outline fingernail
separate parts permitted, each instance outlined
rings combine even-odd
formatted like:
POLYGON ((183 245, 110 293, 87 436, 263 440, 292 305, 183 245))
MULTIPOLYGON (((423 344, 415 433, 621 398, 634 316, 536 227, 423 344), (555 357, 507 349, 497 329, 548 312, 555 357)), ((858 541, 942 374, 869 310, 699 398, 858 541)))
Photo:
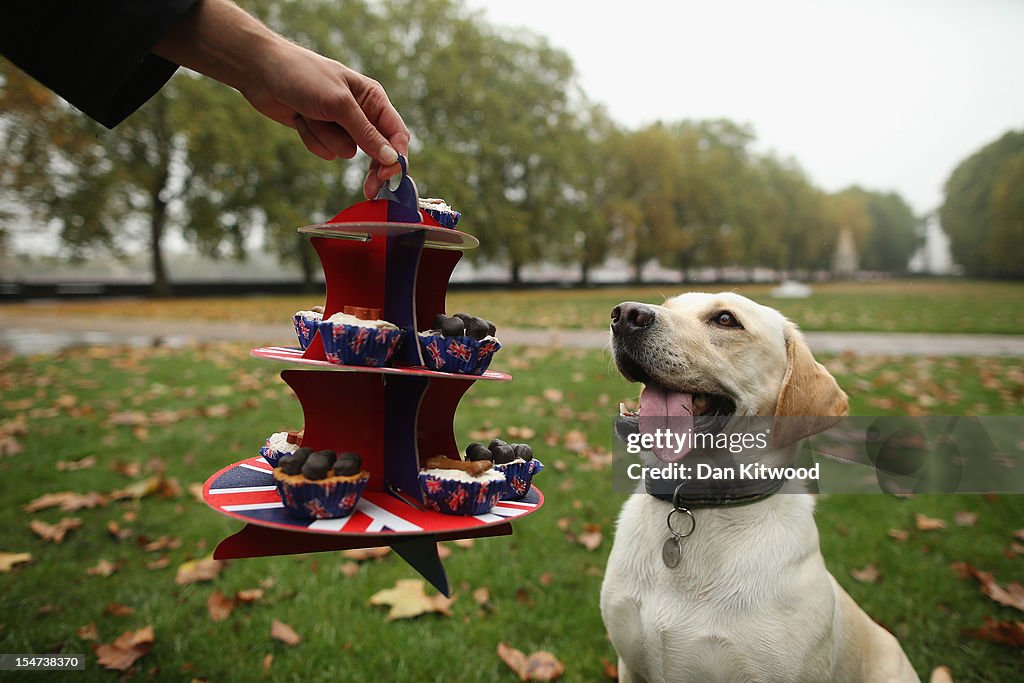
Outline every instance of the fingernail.
POLYGON ((398 155, 394 148, 387 144, 383 144, 380 150, 380 161, 386 165, 390 165, 396 163, 398 159, 398 155))

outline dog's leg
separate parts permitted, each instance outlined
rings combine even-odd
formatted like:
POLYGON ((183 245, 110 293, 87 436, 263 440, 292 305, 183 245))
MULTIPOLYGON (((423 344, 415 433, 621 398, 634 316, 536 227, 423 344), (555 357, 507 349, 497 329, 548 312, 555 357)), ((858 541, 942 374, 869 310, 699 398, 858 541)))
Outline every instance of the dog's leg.
POLYGON ((619 657, 618 664, 618 679, 619 683, 647 683, 645 679, 637 674, 633 673, 625 664, 623 660, 619 657))

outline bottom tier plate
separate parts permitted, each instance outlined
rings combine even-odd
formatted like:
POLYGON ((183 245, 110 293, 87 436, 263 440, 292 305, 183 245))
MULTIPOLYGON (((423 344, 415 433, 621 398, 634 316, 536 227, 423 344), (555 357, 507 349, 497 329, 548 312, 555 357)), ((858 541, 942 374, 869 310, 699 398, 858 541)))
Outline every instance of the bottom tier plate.
POLYGON ((205 483, 203 493, 206 503, 219 512, 254 525, 308 533, 355 536, 406 536, 474 530, 497 525, 531 514, 544 504, 543 494, 534 485, 523 500, 502 501, 486 514, 474 516, 449 515, 419 509, 386 492, 365 492, 352 515, 340 519, 304 520, 293 517, 285 510, 276 491, 271 468, 262 457, 258 456, 234 463, 214 474, 205 483))

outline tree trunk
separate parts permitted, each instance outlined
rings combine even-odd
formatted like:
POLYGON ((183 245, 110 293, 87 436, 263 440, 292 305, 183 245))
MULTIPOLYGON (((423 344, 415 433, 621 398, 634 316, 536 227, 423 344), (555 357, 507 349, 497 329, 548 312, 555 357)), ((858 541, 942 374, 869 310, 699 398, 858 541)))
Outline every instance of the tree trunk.
POLYGON ((510 264, 510 283, 511 287, 516 288, 522 284, 521 271, 523 265, 514 259, 510 264))
POLYGON ((590 277, 591 265, 588 259, 584 259, 580 264, 580 277, 578 283, 579 286, 587 287, 590 283, 590 277))
POLYGON ((308 238, 304 235, 297 235, 297 246, 299 258, 299 263, 302 274, 302 291, 307 292, 314 292, 316 288, 314 280, 315 269, 315 265, 312 252, 312 248, 309 243, 308 238))
POLYGON ((639 257, 635 257, 633 264, 633 270, 631 278, 631 282, 634 284, 641 284, 642 280, 644 260, 639 257))
POLYGON ((167 181, 167 172, 160 174, 161 181, 155 184, 151 195, 152 207, 150 238, 151 261, 153 278, 151 294, 155 297, 169 297, 172 293, 162 253, 162 239, 166 227, 167 211, 167 203, 160 198, 162 190, 167 181))

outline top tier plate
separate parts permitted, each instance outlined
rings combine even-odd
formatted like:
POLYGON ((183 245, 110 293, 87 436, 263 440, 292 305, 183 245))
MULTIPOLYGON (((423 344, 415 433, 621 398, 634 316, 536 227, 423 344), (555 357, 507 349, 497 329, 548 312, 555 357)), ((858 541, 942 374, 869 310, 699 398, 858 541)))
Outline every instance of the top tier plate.
POLYGON ((452 229, 411 223, 367 222, 329 222, 299 227, 298 232, 312 236, 363 241, 367 241, 376 235, 393 236, 421 232, 425 233, 425 248, 465 251, 479 246, 479 240, 472 235, 452 229))

